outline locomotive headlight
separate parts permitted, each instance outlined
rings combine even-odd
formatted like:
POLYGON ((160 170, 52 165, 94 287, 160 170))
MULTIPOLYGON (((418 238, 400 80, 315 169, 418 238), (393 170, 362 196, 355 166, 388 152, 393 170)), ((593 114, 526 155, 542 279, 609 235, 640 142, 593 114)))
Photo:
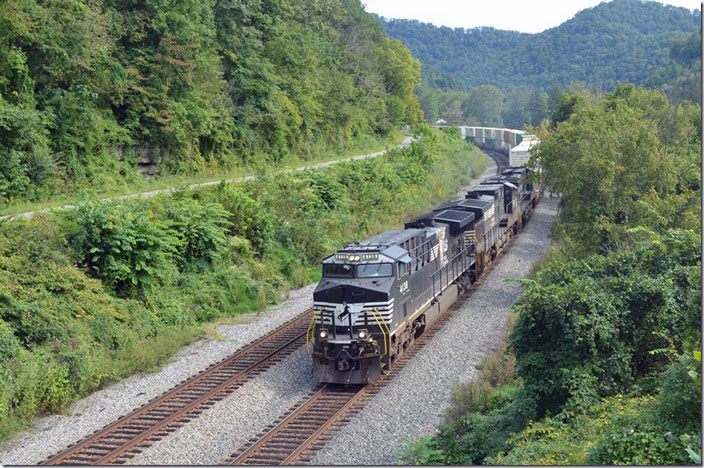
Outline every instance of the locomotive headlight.
POLYGON ((322 340, 326 340, 328 337, 328 331, 325 329, 321 329, 319 333, 319 338, 322 340))
POLYGON ((355 261, 359 261, 360 260, 360 256, 359 255, 355 255, 353 260, 355 261))
POLYGON ((369 336, 368 331, 365 329, 361 329, 360 331, 359 329, 357 336, 359 340, 366 340, 369 336))

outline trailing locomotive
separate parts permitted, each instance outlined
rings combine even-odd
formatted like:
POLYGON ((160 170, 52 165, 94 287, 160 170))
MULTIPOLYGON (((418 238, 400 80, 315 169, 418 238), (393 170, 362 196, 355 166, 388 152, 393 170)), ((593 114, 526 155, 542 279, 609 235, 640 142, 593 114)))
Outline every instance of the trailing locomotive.
POLYGON ((512 167, 485 181, 467 193, 465 198, 448 203, 405 224, 405 230, 388 231, 357 243, 350 244, 322 261, 322 280, 314 291, 315 314, 307 335, 307 349, 312 353, 314 373, 321 382, 355 384, 372 382, 388 371, 391 365, 435 319, 455 301, 459 294, 479 276, 489 261, 493 259, 511 236, 517 233, 528 218, 537 202, 540 190, 526 180, 530 169, 523 167, 512 167))

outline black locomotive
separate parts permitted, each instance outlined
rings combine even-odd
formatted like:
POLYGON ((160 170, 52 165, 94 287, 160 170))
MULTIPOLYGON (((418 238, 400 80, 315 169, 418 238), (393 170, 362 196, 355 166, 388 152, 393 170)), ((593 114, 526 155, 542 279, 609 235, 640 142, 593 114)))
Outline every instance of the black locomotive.
POLYGON ((323 277, 314 292, 315 315, 307 336, 308 348, 312 353, 315 375, 322 382, 355 384, 372 382, 389 369, 393 361, 454 301, 464 288, 469 286, 529 217, 540 193, 526 178, 530 170, 524 167, 507 169, 469 191, 464 199, 448 203, 405 224, 405 230, 388 231, 358 243, 348 245, 323 261, 323 277))

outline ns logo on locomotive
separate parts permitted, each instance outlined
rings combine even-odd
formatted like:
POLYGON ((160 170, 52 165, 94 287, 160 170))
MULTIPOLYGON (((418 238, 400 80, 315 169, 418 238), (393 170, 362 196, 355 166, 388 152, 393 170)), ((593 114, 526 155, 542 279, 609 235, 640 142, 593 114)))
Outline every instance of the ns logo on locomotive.
POLYGON ((314 372, 320 382, 355 384, 372 382, 388 371, 391 365, 435 319, 455 301, 461 292, 477 278, 487 264, 527 220, 539 198, 541 187, 526 180, 530 169, 512 166, 469 191, 464 199, 446 204, 405 224, 405 230, 387 231, 363 241, 351 244, 323 260, 321 280, 314 292, 314 317, 307 333, 307 348, 312 355, 314 372))

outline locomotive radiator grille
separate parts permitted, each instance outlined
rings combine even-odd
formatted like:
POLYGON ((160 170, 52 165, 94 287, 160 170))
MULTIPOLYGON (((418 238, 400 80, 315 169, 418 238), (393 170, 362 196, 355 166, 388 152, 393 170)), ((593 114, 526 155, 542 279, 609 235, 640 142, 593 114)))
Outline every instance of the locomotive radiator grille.
MULTIPOLYGON (((393 312, 394 298, 386 302, 376 302, 364 303, 361 312, 357 314, 352 325, 357 326, 365 325, 365 318, 367 324, 376 324, 374 309, 378 310, 377 318, 381 317, 388 326, 393 322, 393 312)), ((323 302, 314 302, 314 308, 321 311, 316 320, 316 325, 323 325, 332 326, 332 321, 333 314, 337 312, 338 316, 344 312, 339 309, 340 304, 323 302)), ((347 316, 340 320, 336 318, 335 323, 336 326, 346 326, 349 324, 347 316)))
POLYGON ((476 234, 475 230, 469 230, 464 233, 464 241, 465 247, 469 247, 471 244, 476 243, 476 234))

